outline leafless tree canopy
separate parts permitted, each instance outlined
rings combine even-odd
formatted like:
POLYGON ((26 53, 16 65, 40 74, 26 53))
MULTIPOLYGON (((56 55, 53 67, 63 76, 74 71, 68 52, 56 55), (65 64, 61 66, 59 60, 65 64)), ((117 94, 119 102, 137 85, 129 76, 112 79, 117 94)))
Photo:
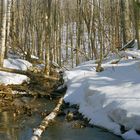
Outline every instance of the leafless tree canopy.
POLYGON ((3 66, 3 61, 9 52, 17 54, 22 54, 22 58, 32 61, 32 57, 33 55, 39 58, 39 61, 44 63, 46 65, 44 70, 48 75, 50 72, 52 62, 56 62, 59 66, 63 66, 71 61, 71 68, 75 64, 77 65, 83 61, 91 59, 99 59, 101 64, 104 56, 110 52, 115 52, 122 48, 125 44, 131 40, 136 39, 140 49, 140 24, 139 20, 140 14, 140 0, 102 0, 104 1, 96 0, 0 0, 0 5, 0 66, 3 66))

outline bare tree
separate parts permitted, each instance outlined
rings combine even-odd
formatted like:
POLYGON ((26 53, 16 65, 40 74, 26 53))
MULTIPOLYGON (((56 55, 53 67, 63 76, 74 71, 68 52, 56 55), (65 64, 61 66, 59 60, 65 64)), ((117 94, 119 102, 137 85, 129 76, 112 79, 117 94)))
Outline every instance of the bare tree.
POLYGON ((137 0, 133 0, 134 16, 134 20, 135 24, 134 22, 135 26, 135 38, 137 39, 138 49, 140 49, 140 36, 139 33, 140 35, 139 31, 140 33, 139 25, 140 17, 139 19, 140 14, 138 13, 140 13, 140 9, 138 5, 139 3, 140 5, 140 2, 137 0))
POLYGON ((2 14, 3 12, 2 21, 1 36, 1 41, 0 56, 0 66, 2 67, 3 65, 5 53, 6 47, 7 39, 9 36, 10 21, 11 6, 11 2, 12 2, 11 0, 7 0, 6 2, 6 0, 2 2, 3 6, 2 4, 3 8, 1 9, 3 9, 2 14))

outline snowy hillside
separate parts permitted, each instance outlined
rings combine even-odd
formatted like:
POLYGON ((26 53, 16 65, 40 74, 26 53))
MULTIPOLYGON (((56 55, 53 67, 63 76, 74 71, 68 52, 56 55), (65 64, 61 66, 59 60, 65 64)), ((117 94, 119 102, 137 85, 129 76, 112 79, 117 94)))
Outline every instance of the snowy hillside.
POLYGON ((140 130, 140 60, 138 57, 138 51, 130 51, 122 55, 126 56, 117 64, 111 64, 112 60, 106 61, 102 66, 104 67, 104 71, 99 73, 95 71, 96 64, 92 61, 87 62, 81 65, 70 71, 66 71, 64 76, 65 82, 68 88, 67 92, 64 98, 65 102, 69 102, 72 104, 79 104, 79 110, 84 116, 90 120, 90 123, 107 129, 115 134, 122 136, 125 140, 140 140, 140 135, 137 134, 135 130, 140 130), (124 133, 121 132, 121 126, 124 126, 126 132, 124 133), (132 59, 132 55, 134 55, 135 59, 132 59))

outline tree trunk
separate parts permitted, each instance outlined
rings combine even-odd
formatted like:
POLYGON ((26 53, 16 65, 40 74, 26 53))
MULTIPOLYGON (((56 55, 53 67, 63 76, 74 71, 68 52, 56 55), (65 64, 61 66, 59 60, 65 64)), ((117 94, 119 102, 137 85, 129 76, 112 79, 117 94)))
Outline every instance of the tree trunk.
POLYGON ((60 98, 58 103, 54 110, 47 116, 46 116, 37 129, 35 129, 34 133, 33 131, 33 135, 31 139, 32 140, 39 140, 40 137, 45 130, 49 125, 49 123, 53 121, 58 114, 60 110, 60 108, 63 103, 63 98, 60 98))
POLYGON ((139 31, 139 11, 140 11, 136 1, 134 0, 133 1, 134 14, 134 18, 135 22, 134 20, 135 24, 135 38, 137 39, 138 49, 140 49, 140 44, 139 31))
POLYGON ((1 42, 0 55, 0 66, 3 67, 4 59, 5 52, 6 46, 6 29, 7 15, 7 4, 6 6, 7 2, 5 3, 4 1, 3 8, 3 15, 2 24, 1 37, 1 42))
POLYGON ((126 29, 125 25, 126 27, 125 22, 125 1, 123 0, 121 0, 120 4, 121 14, 121 25, 122 39, 122 46, 123 46, 127 43, 126 40, 126 29))

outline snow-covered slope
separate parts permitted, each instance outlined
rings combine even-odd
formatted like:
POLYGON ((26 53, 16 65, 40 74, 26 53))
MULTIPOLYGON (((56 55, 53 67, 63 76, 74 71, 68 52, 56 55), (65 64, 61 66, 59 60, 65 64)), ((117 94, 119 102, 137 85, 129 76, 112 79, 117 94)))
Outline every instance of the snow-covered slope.
POLYGON ((14 69, 22 70, 26 71, 28 68, 32 66, 33 65, 29 62, 25 60, 20 59, 16 59, 8 58, 10 59, 5 59, 4 62, 4 67, 14 69))
MULTIPOLYGON (((13 73, 5 72, 0 71, 0 84, 6 84, 4 85, 13 84, 21 84, 25 81, 29 81, 29 78, 28 77, 24 75, 18 74, 13 73)), ((9 59, 4 60, 4 67, 14 69, 22 70, 26 71, 28 68, 32 66, 32 64, 25 60, 19 59, 13 59, 9 58, 9 59)))
POLYGON ((28 77, 24 75, 18 74, 13 73, 5 72, 0 71, 0 84, 6 84, 4 85, 15 84, 22 84, 24 81, 28 82, 29 80, 29 78, 28 77))
POLYGON ((65 102, 69 102, 72 104, 79 104, 79 111, 86 117, 91 121, 89 122, 98 126, 103 127, 116 134, 121 136, 127 140, 140 140, 140 136, 134 130, 140 130, 140 60, 127 60, 123 59, 117 64, 110 64, 111 61, 103 64, 104 70, 103 72, 97 73, 95 70, 96 63, 95 65, 93 61, 91 61, 81 65, 70 71, 66 71, 64 76, 65 82, 68 88, 67 92, 64 98, 65 102), (126 133, 122 134, 120 128, 121 125, 123 125, 127 131, 126 133))

